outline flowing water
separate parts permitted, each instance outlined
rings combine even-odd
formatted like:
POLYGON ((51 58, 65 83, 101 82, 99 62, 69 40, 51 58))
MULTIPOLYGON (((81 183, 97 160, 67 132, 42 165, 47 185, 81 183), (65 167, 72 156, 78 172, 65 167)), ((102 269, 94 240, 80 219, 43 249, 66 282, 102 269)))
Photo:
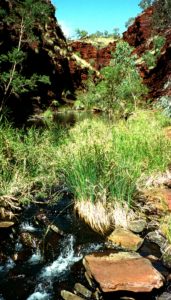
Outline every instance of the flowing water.
MULTIPOLYGON (((0 300, 61 300, 60 291, 64 289, 72 291, 75 283, 79 282, 89 287, 84 275, 85 270, 82 264, 82 259, 85 255, 93 252, 106 250, 104 240, 101 236, 97 234, 82 222, 78 218, 74 213, 71 199, 67 196, 50 206, 45 205, 45 203, 29 206, 25 208, 19 221, 13 229, 3 229, 0 233, 0 300), (33 238, 30 246, 23 242, 22 235, 29 233, 33 238), (50 229, 47 230, 49 224, 56 226, 64 233, 59 234, 50 229)), ((144 243, 140 253, 145 256, 151 254, 157 256, 161 255, 158 248, 153 244, 144 243)), ((58 122, 64 125, 64 121, 70 125, 74 124, 77 120, 76 114, 72 114, 64 115, 57 115, 58 122)), ((157 291, 153 293, 145 294, 133 295, 133 299, 156 300, 157 291)), ((127 296, 127 293, 116 293, 112 294, 104 294, 102 299, 109 300, 119 300, 123 296, 127 296)), ((161 272, 166 273, 167 271, 161 264, 155 265, 161 272)), ((79 118, 86 118, 80 112, 79 118)))
POLYGON ((61 299, 60 292, 62 288, 71 289, 77 281, 83 280, 83 276, 84 270, 81 262, 84 255, 95 251, 99 251, 104 248, 104 244, 102 238, 91 230, 75 216, 70 199, 67 198, 54 205, 49 207, 36 205, 26 208, 19 225, 13 230, 5 230, 4 236, 1 237, 0 256, 0 299, 10 300, 19 299, 26 300, 49 299, 61 299), (51 223, 59 228, 64 233, 61 235, 51 230, 47 230, 47 226, 37 222, 37 215, 46 216, 51 223), (21 238, 21 233, 29 233, 36 238, 32 240, 32 247, 30 248, 22 243, 21 238))

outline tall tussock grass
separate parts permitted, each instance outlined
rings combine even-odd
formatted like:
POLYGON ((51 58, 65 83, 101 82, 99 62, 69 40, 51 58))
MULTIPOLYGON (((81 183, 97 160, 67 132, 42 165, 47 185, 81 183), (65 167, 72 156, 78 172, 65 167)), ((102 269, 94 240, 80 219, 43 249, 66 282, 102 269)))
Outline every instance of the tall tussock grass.
POLYGON ((136 189, 137 180, 142 176, 147 176, 166 169, 171 157, 171 144, 170 140, 166 139, 163 132, 163 126, 167 124, 168 120, 157 112, 137 111, 127 122, 122 120, 116 124, 111 124, 98 119, 91 121, 87 119, 78 124, 70 130, 69 137, 58 151, 60 162, 58 166, 66 183, 74 195, 76 202, 76 209, 80 215, 93 227, 97 230, 103 232, 107 231, 111 224, 112 213, 107 213, 110 206, 110 210, 114 209, 115 203, 119 202, 121 203, 125 202, 131 205, 136 189), (99 201, 106 210, 106 215, 103 211, 103 208, 100 208, 99 201), (104 229, 102 224, 108 224, 104 229), (98 208, 101 213, 97 212, 98 208))
POLYGON ((0 176, 0 197, 13 195, 21 200, 33 200, 35 195, 45 193, 49 188, 49 194, 51 189, 52 185, 62 183, 66 185, 74 196, 75 202, 75 208, 79 215, 92 227, 103 234, 110 230, 111 226, 114 226, 116 217, 115 211, 119 202, 122 208, 125 202, 130 207, 135 194, 137 181, 143 176, 147 177, 155 173, 165 171, 170 161, 171 153, 171 140, 165 137, 163 126, 170 125, 170 120, 157 112, 147 111, 137 111, 126 121, 122 120, 115 124, 99 118, 93 119, 86 119, 77 123, 74 127, 65 129, 59 128, 54 124, 43 130, 32 128, 25 130, 13 128, 9 123, 0 122, 0 163, 1 167, 0 176))
POLYGON ((0 167, 1 165, 0 174, 0 197, 3 198, 3 196, 9 197, 13 196, 22 201, 29 201, 34 199, 35 194, 45 195, 47 190, 57 181, 57 163, 55 153, 56 148, 60 143, 61 138, 64 134, 64 131, 54 128, 42 130, 39 130, 33 127, 27 130, 17 129, 7 122, 0 122, 0 167))

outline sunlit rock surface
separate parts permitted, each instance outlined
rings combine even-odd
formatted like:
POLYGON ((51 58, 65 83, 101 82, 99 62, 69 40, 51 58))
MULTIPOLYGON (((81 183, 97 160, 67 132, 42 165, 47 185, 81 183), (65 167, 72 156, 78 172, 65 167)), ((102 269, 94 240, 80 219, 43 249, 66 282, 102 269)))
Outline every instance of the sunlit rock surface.
POLYGON ((140 292, 149 292, 156 288, 160 288, 163 284, 163 278, 161 274, 154 268, 149 260, 142 257, 135 253, 122 252, 118 253, 114 253, 107 255, 101 253, 97 254, 98 253, 85 256, 84 261, 84 265, 88 274, 92 278, 94 278, 99 285, 103 292, 125 291, 140 292))

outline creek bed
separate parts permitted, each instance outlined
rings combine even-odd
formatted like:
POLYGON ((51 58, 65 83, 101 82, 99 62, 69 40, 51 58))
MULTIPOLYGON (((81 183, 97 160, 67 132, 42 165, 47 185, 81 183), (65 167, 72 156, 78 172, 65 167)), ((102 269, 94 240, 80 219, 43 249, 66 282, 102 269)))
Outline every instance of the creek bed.
MULTIPOLYGON (((85 270, 82 264, 82 258, 87 254, 98 251, 102 252, 106 250, 104 238, 93 231, 86 225, 78 219, 73 210, 72 200, 68 197, 64 197, 62 200, 55 204, 49 206, 36 204, 26 207, 17 225, 12 229, 1 230, 0 243, 0 300, 36 300, 40 299, 47 300, 62 300, 60 293, 62 289, 72 291, 75 283, 79 282, 90 288, 85 278, 84 274, 85 270), (48 230, 46 225, 38 221, 38 216, 42 216, 43 221, 46 216, 49 221, 63 232, 62 235, 57 233, 52 230, 48 230), (23 233, 31 233, 35 238, 30 247, 21 242, 21 237, 23 233)), ((100 295, 103 300, 117 300, 124 296, 132 297, 135 299, 153 300, 157 299, 157 294, 161 294, 165 290, 170 291, 170 286, 166 284, 164 288, 159 291, 154 291, 151 293, 137 294, 121 292, 100 295)), ((140 250, 141 255, 146 256, 151 254, 157 257, 161 255, 159 247, 152 243, 145 242, 140 250)), ((168 271, 164 268, 160 262, 153 264, 162 274, 167 275, 168 271)))

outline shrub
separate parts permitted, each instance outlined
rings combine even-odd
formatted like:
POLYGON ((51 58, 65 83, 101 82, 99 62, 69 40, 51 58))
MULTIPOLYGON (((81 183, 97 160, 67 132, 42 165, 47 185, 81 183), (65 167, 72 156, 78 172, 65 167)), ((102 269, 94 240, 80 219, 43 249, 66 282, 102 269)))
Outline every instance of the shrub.
POLYGON ((88 91, 86 95, 82 94, 82 96, 85 107, 97 106, 110 112, 116 111, 114 112, 117 113, 122 114, 126 112, 134 110, 141 101, 142 96, 144 96, 147 92, 147 88, 143 84, 135 64, 136 56, 131 54, 133 50, 127 42, 121 41, 117 43, 116 50, 113 54, 113 57, 110 63, 110 65, 102 69, 101 74, 103 79, 95 85, 90 79, 88 82, 88 91))
POLYGON ((157 60, 161 53, 161 51, 165 43, 165 37, 161 36, 154 36, 153 39, 153 46, 151 50, 144 53, 142 57, 146 64, 149 69, 154 68, 156 66, 157 60))
POLYGON ((162 108, 165 114, 169 117, 171 117, 171 97, 169 96, 162 96, 157 104, 157 106, 162 108))

